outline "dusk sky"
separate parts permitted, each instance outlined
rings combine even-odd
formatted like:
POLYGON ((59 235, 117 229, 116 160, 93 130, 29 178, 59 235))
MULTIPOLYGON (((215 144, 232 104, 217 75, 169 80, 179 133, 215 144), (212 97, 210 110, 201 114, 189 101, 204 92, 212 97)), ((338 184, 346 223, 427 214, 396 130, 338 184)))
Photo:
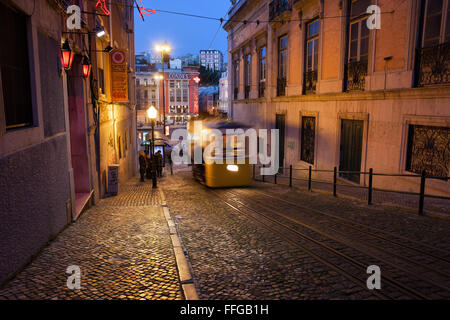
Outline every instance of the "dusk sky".
MULTIPOLYGON (((141 1, 146 9, 156 9, 158 11, 154 15, 144 16, 145 22, 140 18, 138 10, 135 10, 135 51, 138 53, 152 49, 156 43, 160 43, 167 41, 173 48, 172 56, 180 56, 188 53, 199 54, 200 50, 208 48, 215 35, 220 24, 219 21, 198 18, 159 12, 158 10, 171 11, 218 18, 225 17, 231 4, 229 0, 148 0, 141 1)), ((227 58, 227 36, 225 31, 221 27, 212 45, 211 49, 219 49, 224 55, 225 61, 227 58)))

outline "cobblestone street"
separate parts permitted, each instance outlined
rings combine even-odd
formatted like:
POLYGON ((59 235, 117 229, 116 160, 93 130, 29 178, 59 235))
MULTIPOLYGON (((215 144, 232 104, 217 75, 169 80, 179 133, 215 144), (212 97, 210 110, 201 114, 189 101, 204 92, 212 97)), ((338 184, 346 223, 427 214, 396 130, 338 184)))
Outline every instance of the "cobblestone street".
POLYGON ((161 182, 171 214, 176 223, 184 245, 188 253, 200 299, 429 299, 450 298, 450 277, 448 271, 450 264, 450 221, 427 217, 421 217, 400 209, 375 205, 370 207, 361 202, 337 198, 319 193, 311 193, 272 184, 254 182, 252 187, 214 190, 203 186, 193 180, 191 172, 187 168, 161 182), (370 265, 380 265, 382 277, 382 290, 368 290, 366 286, 367 273, 366 268, 370 265))
POLYGON ((137 299, 141 300, 184 299, 173 244, 173 226, 165 220, 169 214, 163 212, 162 205, 166 204, 180 236, 184 252, 189 261, 199 299, 241 300, 270 299, 448 299, 450 295, 449 286, 450 246, 449 221, 428 217, 421 217, 397 208, 374 205, 370 207, 359 201, 332 197, 321 193, 308 192, 283 186, 257 182, 246 188, 209 189, 194 181, 189 168, 180 168, 171 176, 167 174, 159 182, 158 192, 153 192, 150 180, 140 184, 137 177, 121 185, 118 196, 104 199, 83 214, 78 220, 63 231, 22 271, 0 290, 0 299, 137 299), (368 290, 366 284, 368 276, 366 268, 371 265, 380 266, 382 290, 368 290), (68 290, 66 268, 72 264, 81 268, 81 290, 68 290))
POLYGON ((0 299, 137 299, 141 300, 154 299, 162 300, 169 299, 184 299, 180 285, 171 241, 167 224, 162 211, 159 192, 152 191, 151 182, 140 183, 136 178, 120 186, 119 196, 105 199, 84 213, 76 222, 69 226, 51 243, 21 272, 11 281, 0 290, 0 299), (66 272, 67 266, 76 265, 81 268, 81 290, 71 290, 67 288, 66 283, 69 276, 66 272))

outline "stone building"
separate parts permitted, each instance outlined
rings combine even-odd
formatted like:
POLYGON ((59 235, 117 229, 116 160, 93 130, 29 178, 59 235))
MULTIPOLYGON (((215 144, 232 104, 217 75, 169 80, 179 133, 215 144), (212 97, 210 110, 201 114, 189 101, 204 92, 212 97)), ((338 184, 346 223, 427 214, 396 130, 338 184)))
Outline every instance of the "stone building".
POLYGON ((219 104, 219 87, 217 86, 209 86, 207 87, 200 87, 199 90, 199 108, 200 112, 207 113, 211 115, 218 115, 219 112, 218 108, 219 104))
POLYGON ((2 37, 0 52, 0 217, 0 285, 21 268, 69 223, 77 219, 84 208, 94 204, 108 192, 107 178, 109 165, 119 165, 119 181, 124 181, 136 173, 134 57, 133 9, 116 2, 105 7, 96 8, 96 2, 88 0, 67 1, 57 0, 34 1, 22 0, 0 0, 0 33, 2 37), (73 15, 73 11, 67 11, 70 5, 77 5, 81 15, 80 26, 68 27, 67 20, 73 15), (64 60, 65 56, 73 58, 64 60), (64 67, 65 60, 69 66, 64 67))
MULTIPOLYGON (((235 120, 247 122, 257 128, 276 128, 280 130, 280 160, 282 166, 287 167, 332 170, 335 166, 341 171, 367 172, 370 168, 379 173, 402 174, 420 174, 424 169, 429 176, 450 177, 450 54, 450 1, 414 0, 397 1, 385 0, 260 0, 248 1, 233 1, 225 28, 228 34, 230 114, 235 120)), ((378 177, 374 181, 374 186, 379 188, 418 192, 420 179, 403 177, 378 177)), ((427 179, 426 193, 438 195, 450 195, 449 181, 445 179, 427 179)), ((367 174, 342 174, 338 175, 343 182, 368 186, 367 174)), ((321 179, 330 179, 324 174, 321 179)))
POLYGON ((227 72, 223 72, 221 77, 219 81, 219 95, 218 112, 222 114, 223 116, 227 116, 228 112, 229 97, 228 92, 229 88, 228 87, 228 74, 227 72))
POLYGON ((198 101, 198 82, 196 81, 199 75, 198 67, 185 67, 181 69, 174 69, 168 68, 165 64, 164 75, 164 80, 155 78, 155 75, 159 77, 163 76, 161 64, 147 64, 149 65, 137 67, 136 82, 138 86, 137 93, 137 103, 138 107, 137 114, 139 125, 142 126, 149 125, 149 120, 146 115, 146 110, 152 105, 156 107, 158 111, 158 123, 162 123, 164 114, 163 97, 165 98, 165 109, 166 123, 173 124, 184 123, 193 116, 198 115, 199 110, 198 101), (164 83, 164 93, 163 87, 162 83, 164 83))
POLYGON ((218 50, 200 50, 199 59, 200 65, 204 67, 209 70, 220 71, 224 70, 223 69, 223 54, 218 50))
MULTIPOLYGON (((157 79, 155 79, 155 75, 159 74, 155 65, 151 64, 136 66, 136 95, 137 125, 140 126, 150 123, 146 113, 147 109, 152 105, 156 107, 159 111, 161 98, 160 97, 161 92, 160 85, 160 81, 157 79)), ((158 121, 162 121, 162 114, 160 111, 158 121)))

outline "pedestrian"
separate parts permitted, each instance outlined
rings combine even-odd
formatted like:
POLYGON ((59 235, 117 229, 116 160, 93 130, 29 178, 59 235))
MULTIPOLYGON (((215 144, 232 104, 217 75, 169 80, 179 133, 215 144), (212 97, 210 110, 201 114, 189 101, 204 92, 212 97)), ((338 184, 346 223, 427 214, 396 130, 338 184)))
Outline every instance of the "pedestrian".
POLYGON ((147 155, 147 159, 146 163, 147 161, 146 174, 146 178, 148 179, 152 179, 152 164, 151 159, 149 154, 147 155))
POLYGON ((140 152, 139 158, 140 172, 140 177, 141 177, 140 181, 143 182, 145 181, 144 178, 146 171, 147 167, 147 163, 145 155, 145 152, 140 152))
POLYGON ((172 176, 173 174, 173 164, 171 155, 171 151, 169 148, 167 155, 167 161, 169 168, 170 166, 170 172, 172 176))
POLYGON ((158 150, 155 155, 156 166, 158 177, 161 177, 162 175, 162 155, 160 150, 158 150))

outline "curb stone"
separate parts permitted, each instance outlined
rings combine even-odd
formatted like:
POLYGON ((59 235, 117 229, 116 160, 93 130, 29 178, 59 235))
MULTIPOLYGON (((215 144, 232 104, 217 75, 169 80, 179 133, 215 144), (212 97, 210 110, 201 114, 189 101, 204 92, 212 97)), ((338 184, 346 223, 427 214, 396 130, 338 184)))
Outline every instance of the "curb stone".
POLYGON ((197 291, 195 287, 193 278, 191 272, 190 263, 185 254, 178 234, 174 223, 171 217, 164 193, 160 188, 159 190, 161 200, 161 204, 166 221, 169 228, 169 232, 176 260, 177 267, 182 288, 186 300, 199 300, 197 291))

